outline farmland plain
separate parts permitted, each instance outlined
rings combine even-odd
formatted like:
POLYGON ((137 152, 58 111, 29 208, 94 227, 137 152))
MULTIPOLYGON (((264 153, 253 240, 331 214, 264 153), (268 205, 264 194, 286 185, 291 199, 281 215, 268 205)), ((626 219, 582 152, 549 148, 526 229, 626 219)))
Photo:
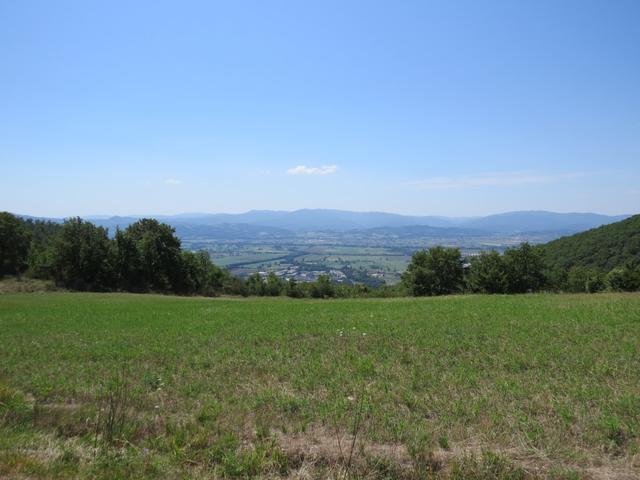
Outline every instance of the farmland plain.
POLYGON ((481 296, 459 296, 422 299, 292 300, 283 298, 215 299, 119 294, 32 293, 0 296, 0 477, 15 478, 443 478, 639 478, 640 469, 640 294, 481 296))

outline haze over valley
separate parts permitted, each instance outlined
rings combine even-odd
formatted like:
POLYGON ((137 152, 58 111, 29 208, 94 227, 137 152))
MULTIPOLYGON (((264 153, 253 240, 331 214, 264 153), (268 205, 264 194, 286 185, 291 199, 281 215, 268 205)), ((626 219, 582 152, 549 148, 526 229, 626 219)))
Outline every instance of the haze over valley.
POLYGON ((240 214, 224 214, 188 213, 175 215, 87 216, 89 221, 109 229, 112 234, 145 217, 152 217, 173 226, 185 249, 207 251, 215 263, 243 279, 256 272, 265 276, 272 271, 280 278, 301 281, 315 281, 322 275, 328 275, 337 283, 359 283, 371 286, 397 283, 415 251, 439 245, 459 248, 465 258, 490 250, 502 251, 525 242, 537 244, 627 218, 628 214, 613 216, 590 213, 558 213, 543 211, 510 212, 481 217, 411 216, 379 212, 361 212, 321 209, 304 209, 293 211, 255 210, 240 214))

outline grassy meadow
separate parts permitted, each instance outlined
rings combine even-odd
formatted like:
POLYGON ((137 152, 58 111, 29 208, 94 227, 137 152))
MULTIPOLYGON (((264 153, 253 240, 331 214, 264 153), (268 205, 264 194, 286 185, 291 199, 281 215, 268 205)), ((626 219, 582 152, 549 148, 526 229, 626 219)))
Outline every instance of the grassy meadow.
POLYGON ((560 478, 640 478, 640 294, 481 296, 348 300, 216 299, 120 294, 24 293, 0 295, 0 478, 451 478, 455 479, 560 478))

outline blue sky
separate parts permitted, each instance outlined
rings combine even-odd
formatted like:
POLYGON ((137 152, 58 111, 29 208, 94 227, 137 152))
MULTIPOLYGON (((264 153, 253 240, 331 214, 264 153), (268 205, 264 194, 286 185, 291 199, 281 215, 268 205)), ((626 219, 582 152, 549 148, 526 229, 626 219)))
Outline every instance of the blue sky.
POLYGON ((355 1, 173 1, 0 1, 0 209, 33 215, 150 214, 189 212, 238 212, 254 209, 334 208, 419 214, 476 215, 523 209, 633 213, 640 211, 640 11, 639 1, 355 1))

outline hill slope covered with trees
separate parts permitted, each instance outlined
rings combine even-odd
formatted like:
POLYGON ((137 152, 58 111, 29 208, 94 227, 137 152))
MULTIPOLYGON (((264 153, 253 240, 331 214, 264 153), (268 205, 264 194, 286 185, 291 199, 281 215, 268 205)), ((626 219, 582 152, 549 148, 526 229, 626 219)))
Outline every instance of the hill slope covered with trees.
POLYGON ((608 271, 615 267, 619 267, 629 263, 635 266, 640 265, 640 215, 635 215, 624 220, 552 241, 543 246, 545 259, 549 267, 566 269, 574 267, 585 267, 594 268, 601 271, 608 271))

